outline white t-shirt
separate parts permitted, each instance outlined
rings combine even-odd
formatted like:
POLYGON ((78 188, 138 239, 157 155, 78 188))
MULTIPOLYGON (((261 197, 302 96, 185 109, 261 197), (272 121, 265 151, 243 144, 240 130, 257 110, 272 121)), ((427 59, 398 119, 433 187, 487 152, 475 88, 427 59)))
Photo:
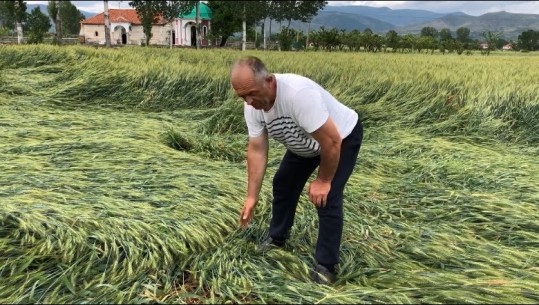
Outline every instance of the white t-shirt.
POLYGON ((351 133, 358 120, 358 114, 353 110, 338 101, 327 91, 311 79, 295 74, 275 74, 277 85, 276 100, 270 111, 258 110, 244 102, 244 115, 250 137, 257 137, 261 135, 264 129, 267 129, 269 136, 280 142, 288 149, 300 156, 307 157, 313 157, 320 154, 320 145, 310 134, 319 128, 331 117, 343 139, 351 133))

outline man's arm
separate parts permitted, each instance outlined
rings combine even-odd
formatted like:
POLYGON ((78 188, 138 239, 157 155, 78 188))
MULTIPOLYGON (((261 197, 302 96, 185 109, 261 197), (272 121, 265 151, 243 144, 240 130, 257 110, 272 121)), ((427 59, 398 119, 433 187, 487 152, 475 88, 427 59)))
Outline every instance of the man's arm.
POLYGON ((247 149, 247 173, 248 177, 247 196, 240 215, 240 224, 245 228, 251 220, 257 203, 267 165, 268 155, 268 136, 267 131, 264 130, 261 136, 255 138, 250 136, 247 149))
POLYGON ((340 152, 342 139, 331 117, 329 117, 325 123, 311 134, 316 141, 320 144, 321 149, 320 160, 320 164, 317 177, 309 186, 309 200, 318 207, 324 207, 327 202, 327 196, 331 187, 331 182, 334 176, 338 166, 340 158, 340 152))

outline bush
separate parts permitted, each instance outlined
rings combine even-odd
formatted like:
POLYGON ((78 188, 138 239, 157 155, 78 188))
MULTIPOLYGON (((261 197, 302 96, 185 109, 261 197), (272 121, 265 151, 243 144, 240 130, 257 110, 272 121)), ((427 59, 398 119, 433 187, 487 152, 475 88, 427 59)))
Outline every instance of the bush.
POLYGON ((294 30, 287 27, 283 27, 279 35, 279 43, 282 51, 288 51, 292 49, 292 46, 294 38, 295 31, 294 30))

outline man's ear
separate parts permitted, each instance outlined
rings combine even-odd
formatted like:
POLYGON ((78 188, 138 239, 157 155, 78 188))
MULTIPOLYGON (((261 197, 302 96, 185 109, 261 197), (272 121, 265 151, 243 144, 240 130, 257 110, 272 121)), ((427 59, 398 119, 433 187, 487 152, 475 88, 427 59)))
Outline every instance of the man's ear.
POLYGON ((266 77, 266 83, 270 84, 275 81, 275 76, 272 74, 266 77))

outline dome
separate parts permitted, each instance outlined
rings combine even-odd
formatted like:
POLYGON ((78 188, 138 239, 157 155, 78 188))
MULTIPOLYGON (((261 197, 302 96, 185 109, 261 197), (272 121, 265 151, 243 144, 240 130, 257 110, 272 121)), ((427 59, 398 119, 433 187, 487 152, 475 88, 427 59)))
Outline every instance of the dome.
MULTIPOLYGON (((212 12, 208 5, 206 3, 200 2, 199 11, 200 9, 200 19, 203 20, 203 19, 208 20, 212 19, 212 12)), ((185 19, 196 19, 196 5, 195 5, 190 13, 185 15, 181 15, 180 18, 185 19)))

